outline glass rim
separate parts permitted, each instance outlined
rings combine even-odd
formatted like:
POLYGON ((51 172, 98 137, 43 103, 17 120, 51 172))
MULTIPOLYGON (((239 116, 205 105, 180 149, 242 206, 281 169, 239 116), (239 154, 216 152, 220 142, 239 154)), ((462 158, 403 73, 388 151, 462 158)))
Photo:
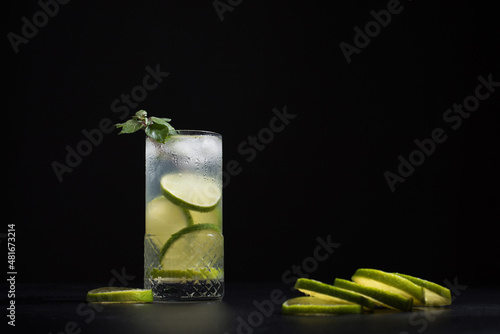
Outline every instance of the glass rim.
POLYGON ((176 131, 177 133, 171 135, 173 136, 187 134, 193 135, 191 134, 206 135, 211 135, 222 136, 221 134, 213 131, 208 130, 204 130, 186 129, 175 129, 175 133, 176 131))
MULTIPOLYGON (((219 138, 221 141, 223 137, 221 134, 213 131, 203 130, 181 129, 177 130, 176 128, 176 132, 175 134, 171 134, 170 137, 191 136, 210 136, 219 138)), ((160 144, 153 139, 146 135, 145 138, 146 142, 154 142, 160 144)))

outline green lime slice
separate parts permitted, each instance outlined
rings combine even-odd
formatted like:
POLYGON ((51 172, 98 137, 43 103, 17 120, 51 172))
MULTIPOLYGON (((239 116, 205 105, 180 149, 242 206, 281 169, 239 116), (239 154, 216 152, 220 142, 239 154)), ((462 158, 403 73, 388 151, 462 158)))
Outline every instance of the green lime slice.
POLYGON ((163 195, 175 204, 190 210, 205 212, 213 210, 220 200, 222 194, 221 189, 214 180, 203 176, 204 175, 176 173, 178 174, 167 174, 162 177, 160 181, 163 195))
POLYGON ((336 304, 335 302, 315 297, 296 297, 286 300, 282 305, 282 313, 292 315, 317 315, 348 314, 363 313, 363 306, 355 304, 336 304))
POLYGON ((152 290, 148 289, 135 289, 124 287, 102 287, 100 288, 94 289, 88 292, 86 298, 87 302, 98 303, 145 303, 153 301, 153 295, 152 290))
POLYGON ((411 298, 406 298, 399 294, 376 288, 365 286, 357 283, 342 279, 336 277, 334 284, 334 286, 359 293, 372 301, 377 306, 385 307, 402 311, 409 311, 412 309, 413 299, 411 298))
POLYGON ((374 306, 373 302, 357 293, 327 284, 315 280, 303 278, 298 278, 294 288, 310 296, 319 298, 338 304, 358 304, 369 310, 373 310, 374 306))
POLYGON ((153 236, 157 239, 156 241, 162 244, 174 233, 187 226, 193 225, 193 220, 188 210, 185 209, 176 205, 163 196, 159 196, 146 204, 146 218, 145 231, 146 235, 153 236))
POLYGON ((197 224, 187 227, 173 234, 161 248, 160 252, 161 270, 184 270, 188 269, 197 271, 201 268, 213 268, 217 269, 222 266, 223 260, 223 237, 218 227, 213 224, 197 224))
POLYGON ((222 230, 222 206, 220 201, 219 204, 212 210, 207 212, 203 212, 191 210, 189 212, 190 215, 194 224, 215 224, 218 228, 222 230))
POLYGON ((361 268, 356 271, 352 278, 353 281, 359 284, 399 294, 404 297, 413 299, 413 306, 421 306, 425 304, 425 294, 424 289, 407 279, 392 273, 385 272, 380 270, 361 268))
POLYGON ((451 294, 450 290, 438 284, 419 278, 404 274, 396 273, 395 274, 407 279, 419 286, 421 286, 425 291, 425 306, 446 306, 451 305, 452 301, 451 294))

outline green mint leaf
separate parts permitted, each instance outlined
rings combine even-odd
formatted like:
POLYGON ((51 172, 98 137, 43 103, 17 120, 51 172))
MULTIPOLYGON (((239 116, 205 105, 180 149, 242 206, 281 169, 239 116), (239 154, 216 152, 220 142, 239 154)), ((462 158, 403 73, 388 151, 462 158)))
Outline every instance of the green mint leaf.
POLYGON ((133 133, 139 130, 143 127, 143 124, 142 123, 137 121, 137 120, 132 119, 130 120, 129 120, 124 123, 119 123, 115 125, 117 128, 121 128, 121 132, 118 134, 124 134, 133 133))
POLYGON ((168 126, 171 119, 167 118, 164 118, 150 117, 151 121, 156 124, 161 124, 167 126, 168 126))
POLYGON ((175 130, 176 131, 168 122, 166 125, 169 129, 169 134, 175 134, 175 130))
POLYGON ((145 120, 147 116, 147 112, 144 110, 140 110, 138 111, 137 111, 133 117, 134 118, 141 120, 145 120))
POLYGON ((175 129, 168 123, 172 120, 168 118, 147 117, 147 112, 144 110, 138 110, 132 118, 124 123, 119 123, 114 126, 123 130, 118 134, 132 133, 137 131, 143 129, 148 137, 160 143, 165 143, 169 138, 169 136, 175 133, 175 129))
POLYGON ((145 133, 151 138, 156 141, 160 143, 165 143, 168 139, 170 132, 170 130, 168 126, 161 124, 156 124, 155 123, 148 125, 145 129, 145 133))

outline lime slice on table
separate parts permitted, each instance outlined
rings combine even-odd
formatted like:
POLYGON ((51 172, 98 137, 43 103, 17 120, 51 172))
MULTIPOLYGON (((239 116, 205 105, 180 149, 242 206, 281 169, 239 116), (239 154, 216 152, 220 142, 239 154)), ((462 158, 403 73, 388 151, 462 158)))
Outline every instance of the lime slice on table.
POLYGON ((419 278, 404 274, 396 273, 395 274, 407 279, 423 288, 425 292, 425 306, 444 306, 451 305, 452 301, 451 294, 450 290, 442 286, 432 282, 419 278))
POLYGON ((400 294, 372 287, 362 285, 357 283, 342 279, 336 278, 334 284, 334 286, 353 291, 362 295, 371 300, 377 306, 385 307, 402 311, 411 311, 413 303, 413 299, 404 297, 400 294))
POLYGON ((356 304, 337 304, 336 302, 314 297, 309 297, 297 297, 286 300, 282 305, 282 314, 291 314, 296 315, 298 314, 311 315, 346 314, 361 313, 363 312, 363 306, 356 304))
POLYGON ((344 289, 320 282, 315 280, 303 278, 298 278, 295 284, 295 289, 296 289, 310 296, 320 298, 336 304, 357 304, 362 306, 368 310, 373 310, 374 306, 373 302, 357 293, 344 289))
POLYGON ((167 272, 171 270, 177 271, 188 270, 195 272, 202 270, 217 270, 222 266, 223 256, 223 237, 218 227, 213 224, 197 224, 186 227, 172 235, 163 246, 160 252, 161 269, 167 272))
POLYGON ((425 304, 425 294, 424 289, 407 279, 392 273, 385 272, 380 270, 373 269, 359 268, 354 274, 351 279, 355 282, 362 285, 396 293, 401 295, 404 297, 413 299, 413 305, 417 306, 421 306, 425 304))
POLYGON ((175 204, 190 210, 205 212, 213 210, 220 200, 222 195, 220 188, 213 179, 207 178, 201 175, 177 173, 179 174, 165 174, 160 181, 163 195, 175 204))
POLYGON ((102 303, 145 303, 153 301, 153 295, 152 290, 148 289, 135 289, 124 287, 102 287, 100 288, 94 289, 88 292, 86 298, 87 302, 102 303))
MULTIPOLYGON (((193 224, 193 220, 188 210, 185 209, 176 205, 170 201, 164 196, 159 196, 146 204, 146 225, 145 229, 146 234, 158 236, 161 235, 169 237, 174 233, 185 227, 193 224)), ((162 243, 166 241, 165 239, 162 243)))

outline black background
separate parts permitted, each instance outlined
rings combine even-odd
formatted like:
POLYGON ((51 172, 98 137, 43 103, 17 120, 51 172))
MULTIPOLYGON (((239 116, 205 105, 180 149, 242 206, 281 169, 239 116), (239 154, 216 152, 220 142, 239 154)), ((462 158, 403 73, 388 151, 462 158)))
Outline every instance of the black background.
MULTIPOLYGON (((117 131, 103 135, 101 142, 59 182, 51 163, 65 163, 68 146, 75 149, 85 137, 81 131, 97 129, 101 120, 122 121, 111 107, 112 102, 142 83, 147 66, 171 73, 129 114, 143 108, 153 115, 172 118, 174 127, 211 130, 223 134, 225 163, 235 159, 242 171, 228 180, 224 192, 225 267, 227 281, 281 281, 283 273, 314 255, 318 237, 341 244, 328 259, 311 270, 310 277, 330 282, 336 277, 348 278, 360 266, 408 273, 442 283, 444 279, 470 285, 497 285, 498 252, 499 166, 498 162, 499 86, 455 131, 442 119, 445 111, 474 93, 480 76, 500 82, 498 14, 488 5, 471 1, 401 1, 401 13, 392 15, 391 21, 348 64, 339 46, 342 41, 352 45, 356 28, 374 20, 369 11, 387 9, 387 1, 333 3, 329 1, 243 1, 225 14, 222 22, 210 1, 72 1, 62 6, 16 54, 5 37, 7 78, 3 128, 8 130, 4 143, 9 149, 3 160, 8 167, 4 227, 15 222, 17 280, 23 282, 109 282, 115 270, 134 277, 134 284, 142 285, 144 217, 144 135, 117 136, 117 131), (442 127, 448 138, 392 193, 383 175, 385 171, 397 172, 399 154, 407 158, 416 147, 413 140, 429 138, 433 129, 442 127), (237 147, 270 125, 274 109, 284 110, 295 116, 251 162, 237 147)), ((24 16, 30 21, 42 9, 36 1, 10 2, 4 36, 11 32, 20 35, 24 16)))

